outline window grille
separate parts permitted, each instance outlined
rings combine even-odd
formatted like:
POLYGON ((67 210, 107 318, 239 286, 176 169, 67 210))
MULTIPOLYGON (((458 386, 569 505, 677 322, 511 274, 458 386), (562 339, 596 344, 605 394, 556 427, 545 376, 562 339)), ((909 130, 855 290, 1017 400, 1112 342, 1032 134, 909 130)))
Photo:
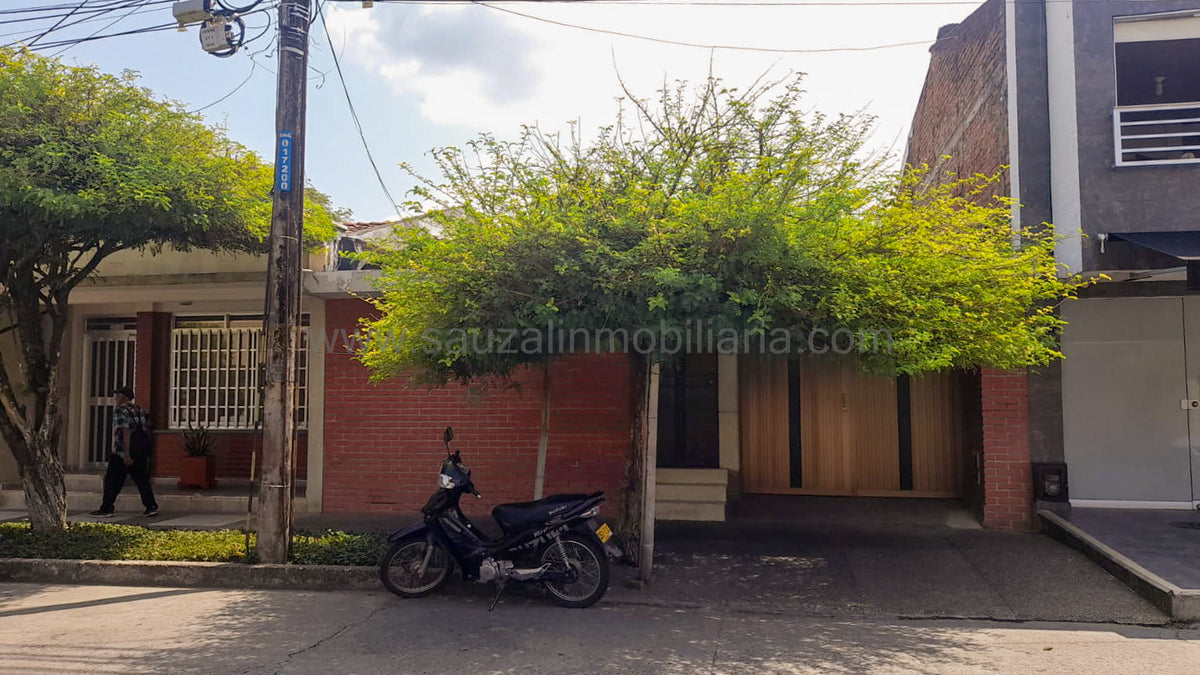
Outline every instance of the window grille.
MULTIPOLYGON (((171 428, 204 427, 215 429, 253 429, 260 420, 260 392, 264 351, 263 330, 258 328, 175 328, 172 332, 170 408, 169 421, 171 428)), ((297 386, 296 419, 298 427, 307 426, 308 391, 308 331, 300 330, 297 348, 297 386)))

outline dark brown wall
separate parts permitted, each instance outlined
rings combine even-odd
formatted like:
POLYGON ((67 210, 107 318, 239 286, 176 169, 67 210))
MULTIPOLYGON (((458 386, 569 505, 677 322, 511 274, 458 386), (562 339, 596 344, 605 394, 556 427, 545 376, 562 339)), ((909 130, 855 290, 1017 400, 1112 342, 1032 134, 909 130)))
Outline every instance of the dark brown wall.
MULTIPOLYGON (((1008 164, 1007 89, 1005 66, 1004 6, 1001 0, 989 0, 961 23, 941 28, 937 42, 931 48, 930 64, 910 132, 906 161, 913 166, 928 165, 931 170, 927 181, 940 182, 949 172, 958 176, 996 173, 1008 164)), ((1006 178, 996 189, 997 194, 1007 195, 1009 190, 1006 178)))

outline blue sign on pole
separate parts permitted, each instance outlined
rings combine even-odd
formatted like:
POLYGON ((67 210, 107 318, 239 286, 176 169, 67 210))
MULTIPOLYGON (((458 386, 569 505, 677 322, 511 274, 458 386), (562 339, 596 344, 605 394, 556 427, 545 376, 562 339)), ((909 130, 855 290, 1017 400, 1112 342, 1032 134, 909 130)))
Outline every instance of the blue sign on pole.
POLYGON ((293 132, 289 131, 279 132, 276 168, 276 189, 281 192, 290 192, 292 183, 292 169, 291 164, 293 144, 293 132))

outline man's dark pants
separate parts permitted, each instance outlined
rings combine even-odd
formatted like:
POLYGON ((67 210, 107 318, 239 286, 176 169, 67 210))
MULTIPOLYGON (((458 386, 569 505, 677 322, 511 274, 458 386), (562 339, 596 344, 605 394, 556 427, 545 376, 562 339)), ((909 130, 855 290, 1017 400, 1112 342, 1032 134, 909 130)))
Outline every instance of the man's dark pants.
POLYGON ((148 509, 158 507, 151 487, 148 455, 133 455, 133 466, 126 466, 122 457, 111 454, 104 478, 104 487, 103 502, 101 506, 101 511, 113 511, 116 500, 124 484, 127 473, 131 476, 140 493, 143 506, 148 509))

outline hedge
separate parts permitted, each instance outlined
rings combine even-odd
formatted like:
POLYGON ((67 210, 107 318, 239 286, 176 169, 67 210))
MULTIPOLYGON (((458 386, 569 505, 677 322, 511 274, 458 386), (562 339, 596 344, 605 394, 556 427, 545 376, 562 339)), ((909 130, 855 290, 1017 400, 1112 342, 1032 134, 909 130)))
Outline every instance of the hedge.
MULTIPOLYGON (((151 529, 137 526, 101 523, 73 523, 63 532, 33 534, 28 523, 0 523, 0 558, 23 558, 237 562, 253 562, 254 534, 250 536, 251 558, 245 556, 245 535, 237 530, 206 531, 151 529)), ((327 531, 311 533, 301 532, 294 535, 290 562, 297 564, 351 565, 372 566, 377 564, 386 545, 386 535, 327 531)))

